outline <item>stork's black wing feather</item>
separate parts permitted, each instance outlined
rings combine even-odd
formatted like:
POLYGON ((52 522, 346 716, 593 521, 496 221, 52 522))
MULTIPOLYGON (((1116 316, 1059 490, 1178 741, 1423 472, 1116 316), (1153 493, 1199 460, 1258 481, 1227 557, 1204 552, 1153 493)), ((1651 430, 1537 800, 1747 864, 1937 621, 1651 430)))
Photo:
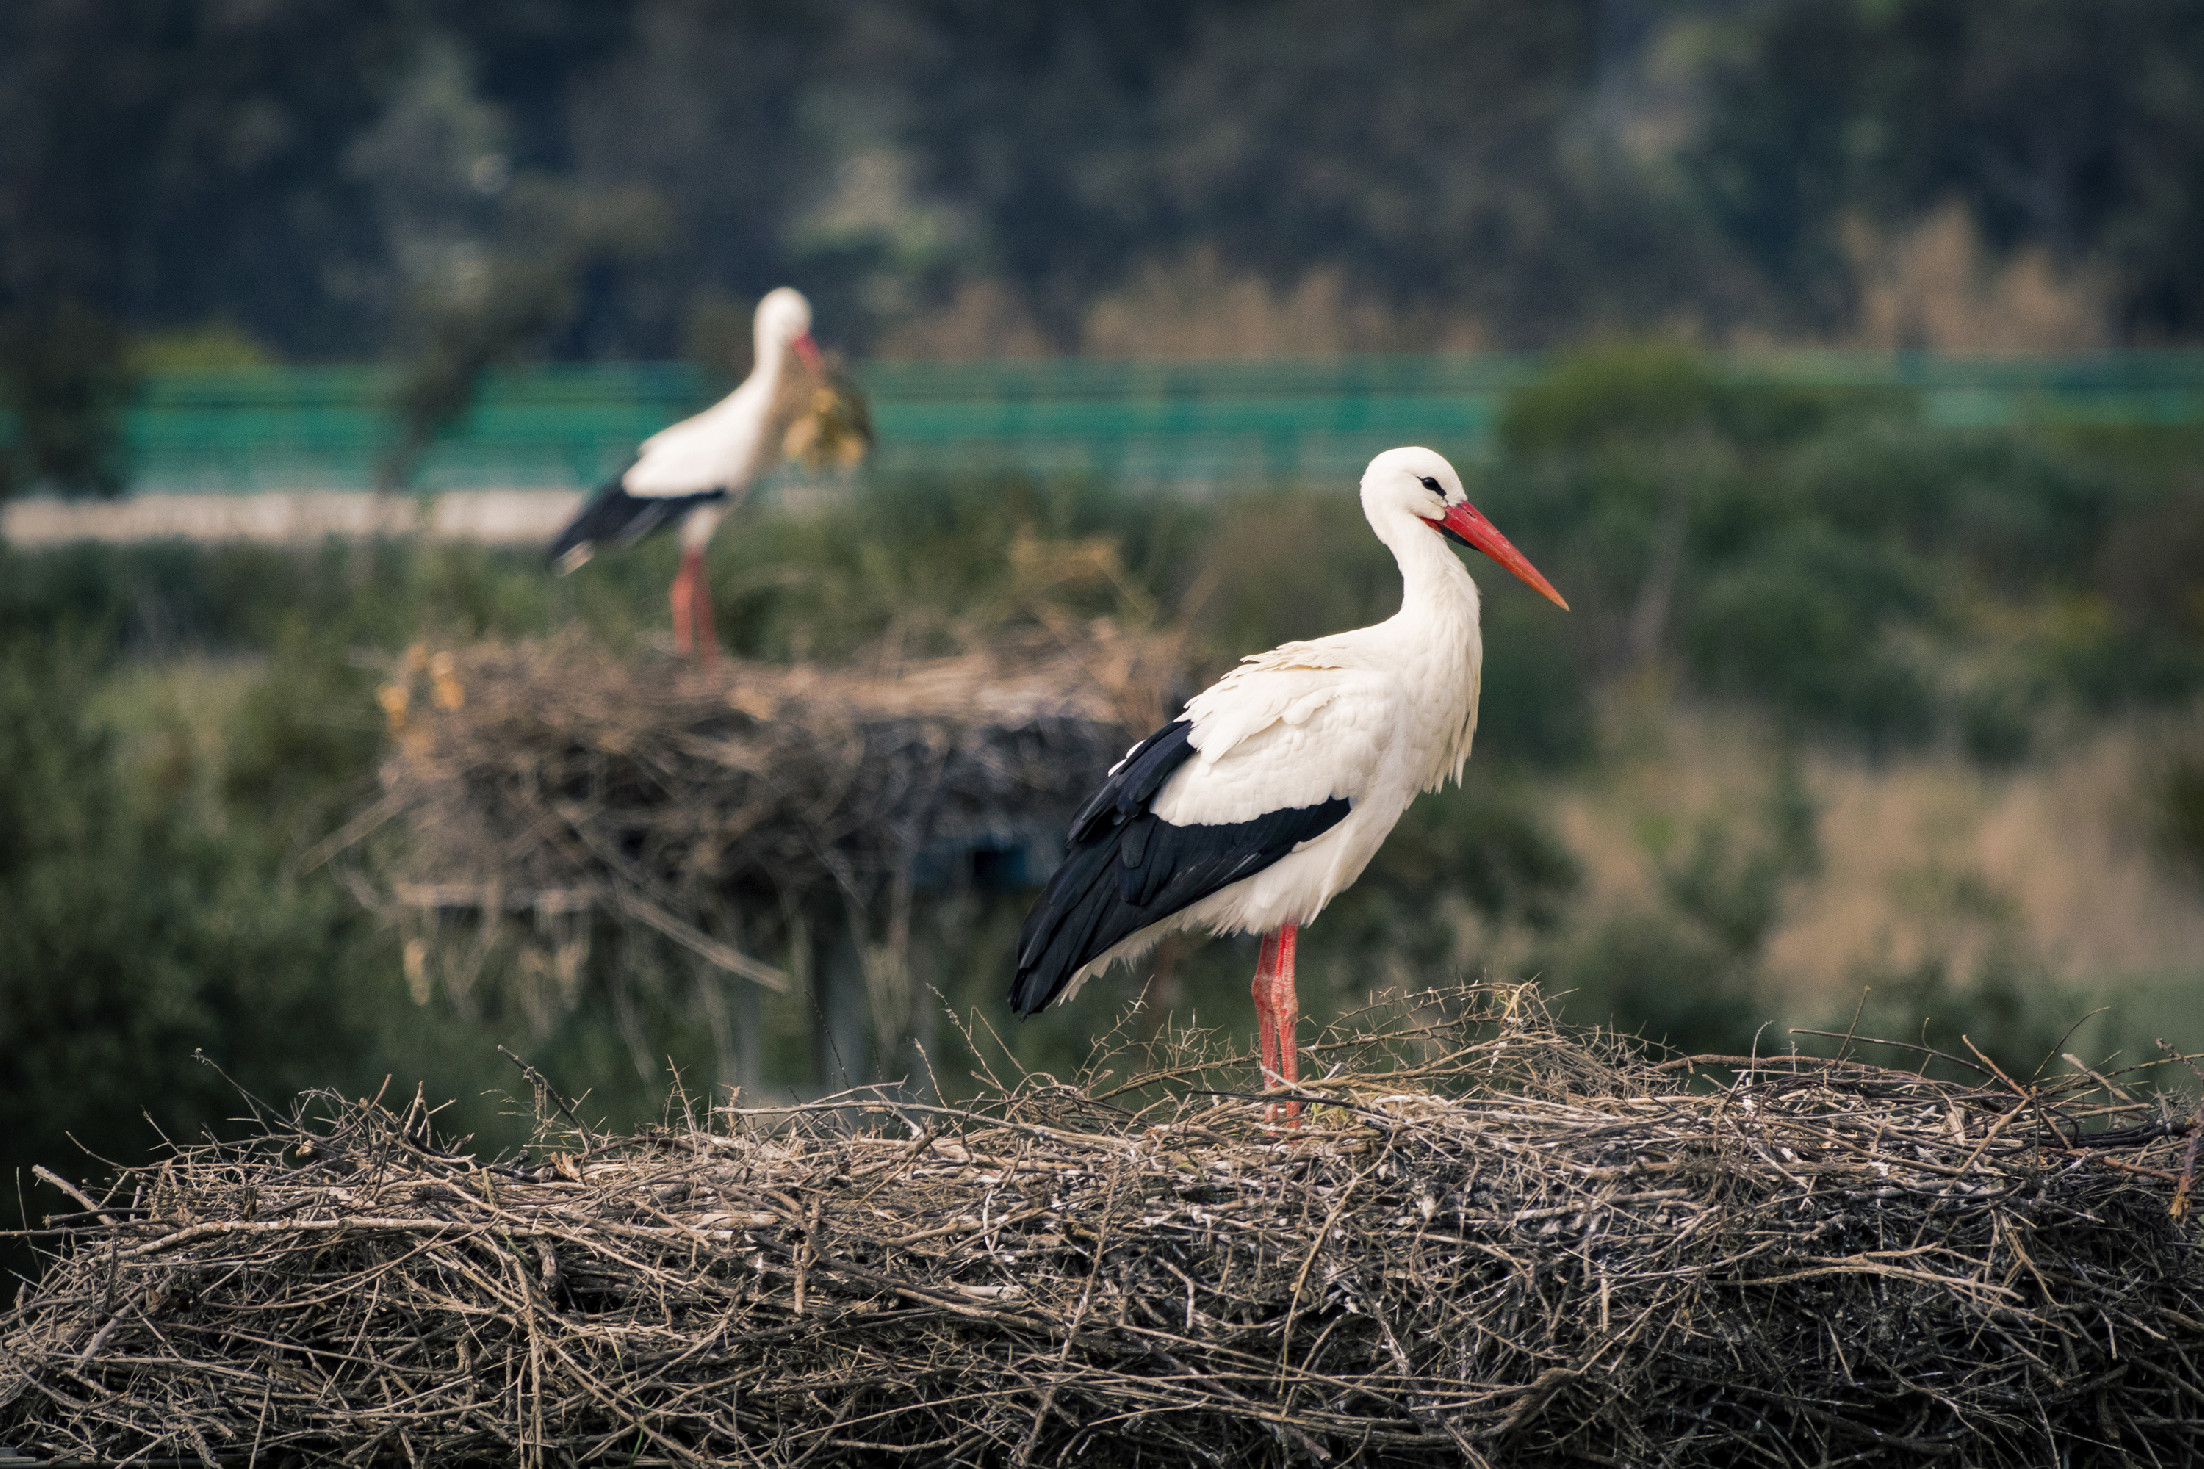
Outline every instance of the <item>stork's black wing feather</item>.
POLYGON ((1151 803, 1171 776, 1193 756, 1190 721, 1178 720, 1135 746, 1072 822, 1067 857, 1022 927, 1010 1000, 1016 1013, 1031 1016, 1055 998, 1082 967, 1131 935, 1272 864, 1347 816, 1351 803, 1341 796, 1310 806, 1278 810, 1241 823, 1176 826, 1152 814, 1151 803))
POLYGON ((728 490, 721 488, 679 496, 637 496, 627 493, 617 477, 596 491, 547 551, 547 560, 564 572, 582 564, 599 546, 627 546, 662 528, 676 523, 697 505, 727 499, 728 490))

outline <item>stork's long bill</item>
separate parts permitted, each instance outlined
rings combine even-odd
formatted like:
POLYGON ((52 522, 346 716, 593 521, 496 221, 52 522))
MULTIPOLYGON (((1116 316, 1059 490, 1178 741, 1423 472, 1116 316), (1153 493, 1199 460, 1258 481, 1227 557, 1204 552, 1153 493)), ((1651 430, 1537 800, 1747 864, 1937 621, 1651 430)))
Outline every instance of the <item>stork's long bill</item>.
POLYGON ((790 342, 791 347, 808 369, 815 374, 823 370, 820 350, 811 334, 807 331, 790 342))
POLYGON ((1434 524, 1435 529, 1455 540, 1482 552, 1561 608, 1567 610, 1569 605, 1540 572, 1472 505, 1464 501, 1449 506, 1442 520, 1434 524))

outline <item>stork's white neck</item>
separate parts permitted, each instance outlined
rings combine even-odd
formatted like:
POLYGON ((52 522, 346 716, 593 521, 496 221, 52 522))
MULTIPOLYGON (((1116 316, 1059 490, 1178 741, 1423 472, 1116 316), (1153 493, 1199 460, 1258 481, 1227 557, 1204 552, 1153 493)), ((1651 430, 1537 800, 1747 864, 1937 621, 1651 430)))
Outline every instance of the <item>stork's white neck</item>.
POLYGON ((745 381, 745 385, 755 385, 761 390, 775 387, 791 351, 789 345, 775 334, 770 333, 761 326, 754 334, 754 363, 752 372, 745 381))
POLYGON ((1450 541, 1430 522, 1404 509, 1382 505, 1367 513, 1374 533, 1393 553, 1403 579, 1403 605, 1393 621, 1456 633, 1477 628, 1480 596, 1466 567, 1450 541))

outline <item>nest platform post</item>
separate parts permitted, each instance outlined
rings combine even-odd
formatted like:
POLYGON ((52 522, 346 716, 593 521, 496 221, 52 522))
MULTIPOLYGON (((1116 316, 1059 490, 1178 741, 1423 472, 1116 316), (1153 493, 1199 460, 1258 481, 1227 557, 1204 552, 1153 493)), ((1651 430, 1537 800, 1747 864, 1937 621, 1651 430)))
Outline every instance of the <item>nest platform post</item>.
POLYGON ((861 955, 849 925, 839 914, 809 924, 812 958, 809 970, 813 1033, 813 1083, 823 1091, 832 1094, 876 1080, 868 1047, 866 1001, 861 955))

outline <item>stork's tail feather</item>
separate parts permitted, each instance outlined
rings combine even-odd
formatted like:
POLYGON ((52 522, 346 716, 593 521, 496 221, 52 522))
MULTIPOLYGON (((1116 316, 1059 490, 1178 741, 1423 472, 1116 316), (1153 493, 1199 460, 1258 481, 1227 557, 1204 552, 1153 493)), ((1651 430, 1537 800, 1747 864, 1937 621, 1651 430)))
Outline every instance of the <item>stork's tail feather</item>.
MULTIPOLYGON (((1112 878, 1122 860, 1121 840, 1128 822, 1147 816, 1147 807, 1170 775, 1193 756, 1189 722, 1181 718, 1159 729, 1135 745, 1073 819, 1069 830, 1067 859, 1050 880, 1046 893, 1029 913, 1021 930, 1011 1002, 1020 1016, 1036 1013, 1060 994, 1082 967, 1132 930, 1127 928, 1105 942, 1098 939, 1111 924, 1120 884, 1112 878)), ((1144 854, 1145 832, 1135 859, 1144 854)))
POLYGON ((597 490, 547 550, 547 561, 563 575, 585 563, 602 545, 626 546, 679 521, 695 506, 728 498, 725 488, 678 496, 631 496, 617 478, 597 490))
POLYGON ((1080 969, 1108 946, 1095 943, 1118 900, 1114 875, 1118 854, 1116 842, 1102 842, 1074 850, 1052 879, 1046 895, 1029 914, 1021 930, 1017 956, 1017 969, 1009 997, 1014 1013, 1027 1017, 1040 1011, 1061 993, 1080 969))

